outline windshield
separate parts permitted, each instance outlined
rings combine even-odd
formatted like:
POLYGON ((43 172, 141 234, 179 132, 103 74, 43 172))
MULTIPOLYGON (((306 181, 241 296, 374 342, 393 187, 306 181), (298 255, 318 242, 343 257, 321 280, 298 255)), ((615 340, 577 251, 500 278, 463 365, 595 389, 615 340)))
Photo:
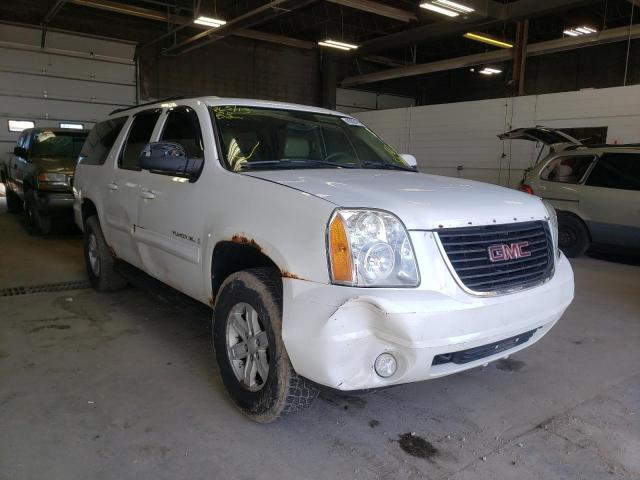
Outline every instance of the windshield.
POLYGON ((237 171, 264 169, 319 168, 372 168, 395 169, 413 171, 409 165, 390 147, 357 120, 352 118, 302 111, 230 105, 212 107, 212 115, 216 124, 224 160, 230 170, 237 171))
POLYGON ((31 156, 36 157, 52 156, 71 157, 77 157, 88 133, 84 132, 48 131, 41 131, 35 133, 31 149, 31 156))

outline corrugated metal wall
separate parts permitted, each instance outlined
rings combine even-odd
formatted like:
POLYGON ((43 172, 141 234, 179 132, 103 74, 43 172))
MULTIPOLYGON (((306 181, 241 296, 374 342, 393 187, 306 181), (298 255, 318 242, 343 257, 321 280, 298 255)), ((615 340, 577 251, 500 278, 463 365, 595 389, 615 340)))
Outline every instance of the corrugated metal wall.
POLYGON ((512 128, 540 125, 561 128, 586 127, 608 127, 607 143, 640 143, 640 85, 503 99, 497 99, 355 113, 364 123, 402 153, 411 153, 416 156, 420 171, 449 176, 456 176, 509 186, 516 186, 522 178, 524 172, 537 158, 538 151, 531 142, 517 141, 500 141, 495 135, 512 128))
POLYGON ((20 132, 9 132, 8 119, 34 121, 37 127, 43 126, 58 127, 61 122, 82 123, 87 129, 115 108, 136 104, 136 69, 134 60, 135 44, 114 41, 54 31, 47 32, 45 48, 41 48, 41 29, 0 23, 0 156, 11 151, 20 132))

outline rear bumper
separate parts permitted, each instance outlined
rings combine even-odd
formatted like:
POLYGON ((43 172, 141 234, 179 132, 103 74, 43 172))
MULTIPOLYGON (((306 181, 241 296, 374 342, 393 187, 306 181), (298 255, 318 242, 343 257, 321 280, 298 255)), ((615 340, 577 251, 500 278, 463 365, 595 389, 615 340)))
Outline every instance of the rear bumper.
POLYGON ((506 357, 535 343, 551 329, 571 302, 574 294, 573 272, 565 257, 558 260, 553 278, 543 285, 517 293, 489 298, 475 297, 460 291, 451 277, 439 279, 445 282, 439 291, 421 289, 362 289, 328 285, 293 279, 284 279, 283 339, 293 366, 297 373, 315 382, 339 390, 359 390, 431 379, 455 373, 506 357), (481 358, 463 363, 433 361, 436 356, 492 345, 497 343, 496 354, 489 354, 485 349, 481 358), (397 359, 398 371, 388 379, 376 375, 373 366, 375 359, 383 352, 391 353, 397 359), (517 338, 529 332, 531 337, 521 343, 520 339, 507 349, 500 348, 505 339, 517 338))
POLYGON ((71 192, 56 192, 38 191, 35 197, 38 211, 48 214, 72 214, 73 210, 74 197, 71 192))

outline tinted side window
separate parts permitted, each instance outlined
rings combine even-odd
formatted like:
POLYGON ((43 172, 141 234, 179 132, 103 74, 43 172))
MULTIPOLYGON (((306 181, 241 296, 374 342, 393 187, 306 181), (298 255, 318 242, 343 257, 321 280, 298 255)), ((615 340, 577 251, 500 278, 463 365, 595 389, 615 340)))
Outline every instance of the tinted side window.
POLYGON ((599 160, 590 175, 586 183, 587 185, 607 188, 629 190, 640 190, 640 154, 612 153, 605 153, 599 160))
POLYGON ((95 125, 89 134, 80 152, 79 163, 86 165, 103 165, 124 124, 125 124, 127 117, 122 117, 101 122, 95 125))
POLYGON ((202 134, 200 128, 200 123, 198 120, 198 114, 188 107, 179 107, 169 112, 160 140, 167 142, 176 142, 183 146, 189 158, 202 158, 204 150, 202 143, 202 134))
POLYGON ((134 119, 125 144, 121 152, 118 164, 121 168, 139 170, 139 154, 146 144, 150 142, 150 138, 160 114, 159 110, 155 111, 142 112, 136 115, 134 119))
POLYGON ((541 172, 540 177, 543 180, 564 183, 568 183, 575 184, 580 182, 583 178, 591 164, 594 160, 594 156, 565 156, 556 158, 549 162, 541 172))

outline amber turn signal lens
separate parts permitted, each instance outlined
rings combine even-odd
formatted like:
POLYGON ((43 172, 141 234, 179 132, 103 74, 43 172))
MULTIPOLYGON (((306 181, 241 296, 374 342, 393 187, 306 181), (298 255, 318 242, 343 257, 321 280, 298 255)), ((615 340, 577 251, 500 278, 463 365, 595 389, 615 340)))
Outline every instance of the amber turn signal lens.
POLYGON ((330 248, 331 271, 334 282, 342 282, 353 283, 353 268, 350 249, 348 239, 341 215, 335 215, 330 224, 329 238, 330 248))

